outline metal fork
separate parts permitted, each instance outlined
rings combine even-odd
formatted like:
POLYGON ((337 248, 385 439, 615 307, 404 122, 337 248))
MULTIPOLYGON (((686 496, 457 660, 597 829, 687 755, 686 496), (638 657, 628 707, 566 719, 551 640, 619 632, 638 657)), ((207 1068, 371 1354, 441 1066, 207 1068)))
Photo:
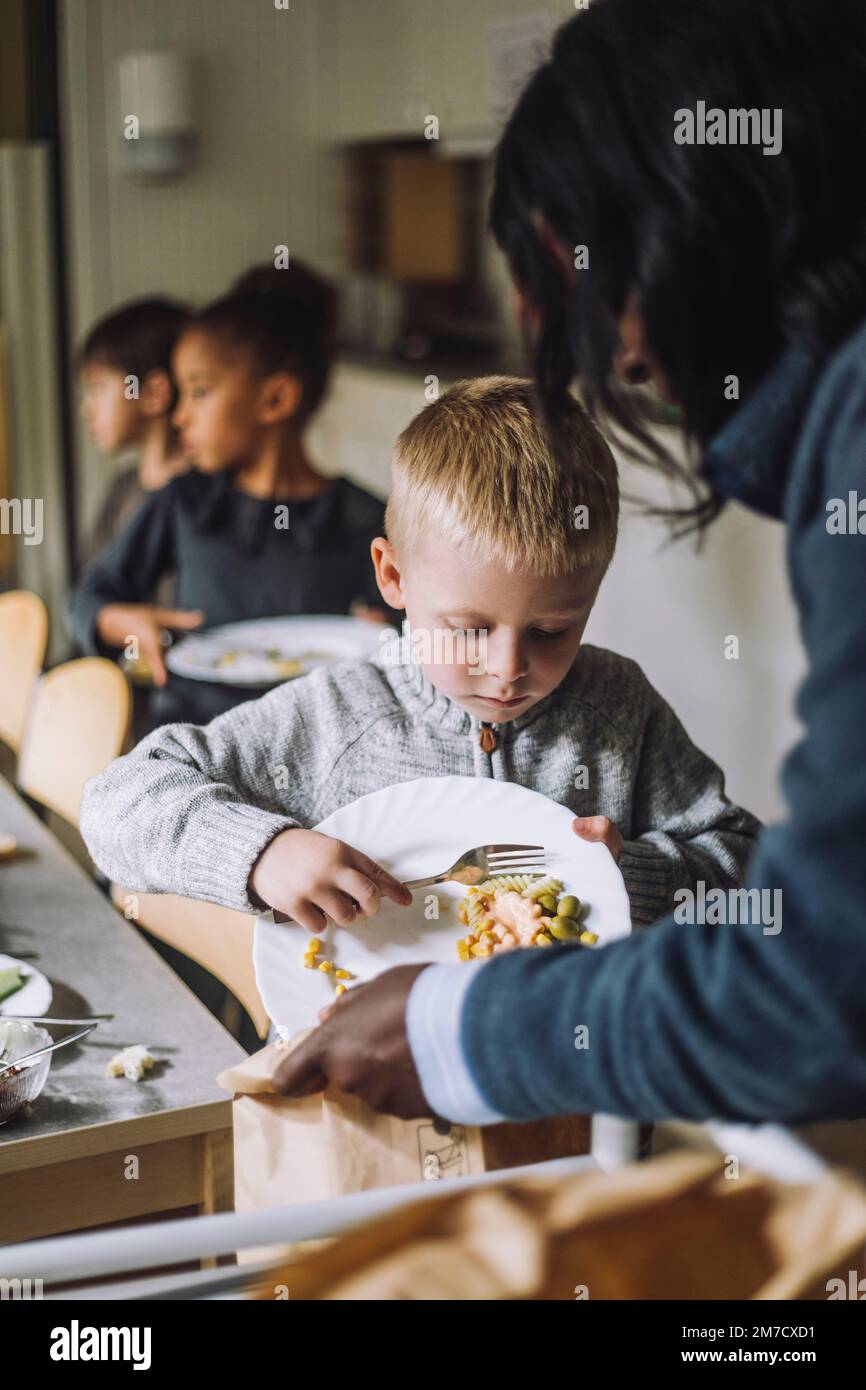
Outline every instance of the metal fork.
POLYGON ((447 881, 453 881, 469 886, 476 885, 493 876, 512 874, 525 874, 542 877, 546 872, 546 852, 542 846, 498 843, 474 848, 465 852, 450 868, 436 875, 408 882, 404 885, 410 890, 447 881))
MULTIPOLYGON (((525 874, 538 877, 547 873, 546 852, 542 846, 500 843, 483 846, 467 851, 448 869, 439 874, 404 883, 410 890, 450 880, 470 886, 480 883, 494 875, 515 874, 525 874)), ((278 909, 273 908, 259 915, 266 919, 282 925, 293 919, 278 909)))

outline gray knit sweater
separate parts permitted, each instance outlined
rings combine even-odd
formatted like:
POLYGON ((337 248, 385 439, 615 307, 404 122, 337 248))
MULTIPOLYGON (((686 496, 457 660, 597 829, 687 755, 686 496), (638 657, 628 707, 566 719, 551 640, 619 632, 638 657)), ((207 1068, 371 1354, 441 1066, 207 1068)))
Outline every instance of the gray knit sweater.
POLYGON ((244 911, 260 911, 264 906, 247 886, 251 868, 272 837, 290 827, 310 827, 361 796, 399 782, 426 776, 465 775, 515 782, 544 794, 580 815, 606 814, 619 827, 625 842, 619 859, 636 925, 651 922, 672 908, 676 889, 730 885, 741 877, 760 824, 725 798, 723 775, 691 742, 677 718, 634 662, 604 650, 584 645, 560 687, 509 723, 493 726, 497 745, 490 754, 481 747, 482 723, 433 687, 420 666, 382 660, 344 662, 319 668, 217 718, 204 727, 182 724, 163 726, 85 785, 80 828, 96 865, 114 881, 131 890, 182 894, 244 911))

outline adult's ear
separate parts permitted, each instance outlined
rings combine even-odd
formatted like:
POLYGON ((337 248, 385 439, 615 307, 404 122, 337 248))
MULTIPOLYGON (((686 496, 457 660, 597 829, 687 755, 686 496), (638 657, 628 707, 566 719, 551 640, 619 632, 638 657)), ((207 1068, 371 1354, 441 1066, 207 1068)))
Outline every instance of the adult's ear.
POLYGON ((279 372, 271 375, 261 384, 258 400, 257 416, 259 423, 266 425, 279 424, 293 417, 299 411, 303 393, 301 383, 297 377, 288 372, 279 372))

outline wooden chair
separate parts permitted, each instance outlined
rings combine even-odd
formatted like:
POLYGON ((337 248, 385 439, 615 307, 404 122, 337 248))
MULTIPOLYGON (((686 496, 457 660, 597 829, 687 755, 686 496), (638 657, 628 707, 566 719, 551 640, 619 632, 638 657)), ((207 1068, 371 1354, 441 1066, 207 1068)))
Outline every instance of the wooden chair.
POLYGON ((129 731, 131 704, 129 685, 118 667, 104 658, 82 658, 62 664, 42 676, 35 689, 19 757, 17 779, 20 790, 77 828, 83 785, 123 751, 129 731))
POLYGON ((17 754, 20 749, 33 687, 41 671, 47 643, 48 620, 45 604, 36 594, 25 590, 15 590, 0 595, 0 715, 0 739, 17 754))
POLYGON ((260 1038, 267 1038, 270 1021, 256 983, 252 958, 253 937, 255 917, 198 900, 167 894, 134 893, 112 884, 111 896, 114 904, 126 917, 202 966, 223 983, 246 1009, 260 1038))

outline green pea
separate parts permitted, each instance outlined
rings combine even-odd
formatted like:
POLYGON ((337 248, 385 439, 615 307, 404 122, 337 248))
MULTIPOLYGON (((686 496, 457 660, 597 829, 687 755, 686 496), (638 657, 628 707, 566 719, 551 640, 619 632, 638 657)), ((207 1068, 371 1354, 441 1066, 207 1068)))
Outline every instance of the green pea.
POLYGON ((574 921, 570 918, 561 916, 557 916, 553 920, 548 929, 553 936, 560 940, 569 940, 575 938, 578 934, 578 929, 574 921))
POLYGON ((557 899, 552 895, 544 895, 537 900, 544 911, 555 916, 557 912, 557 899))
POLYGON ((558 915, 562 917, 572 918, 577 916, 581 907, 580 900, 576 897, 572 895, 567 895, 560 898, 557 908, 558 915))

